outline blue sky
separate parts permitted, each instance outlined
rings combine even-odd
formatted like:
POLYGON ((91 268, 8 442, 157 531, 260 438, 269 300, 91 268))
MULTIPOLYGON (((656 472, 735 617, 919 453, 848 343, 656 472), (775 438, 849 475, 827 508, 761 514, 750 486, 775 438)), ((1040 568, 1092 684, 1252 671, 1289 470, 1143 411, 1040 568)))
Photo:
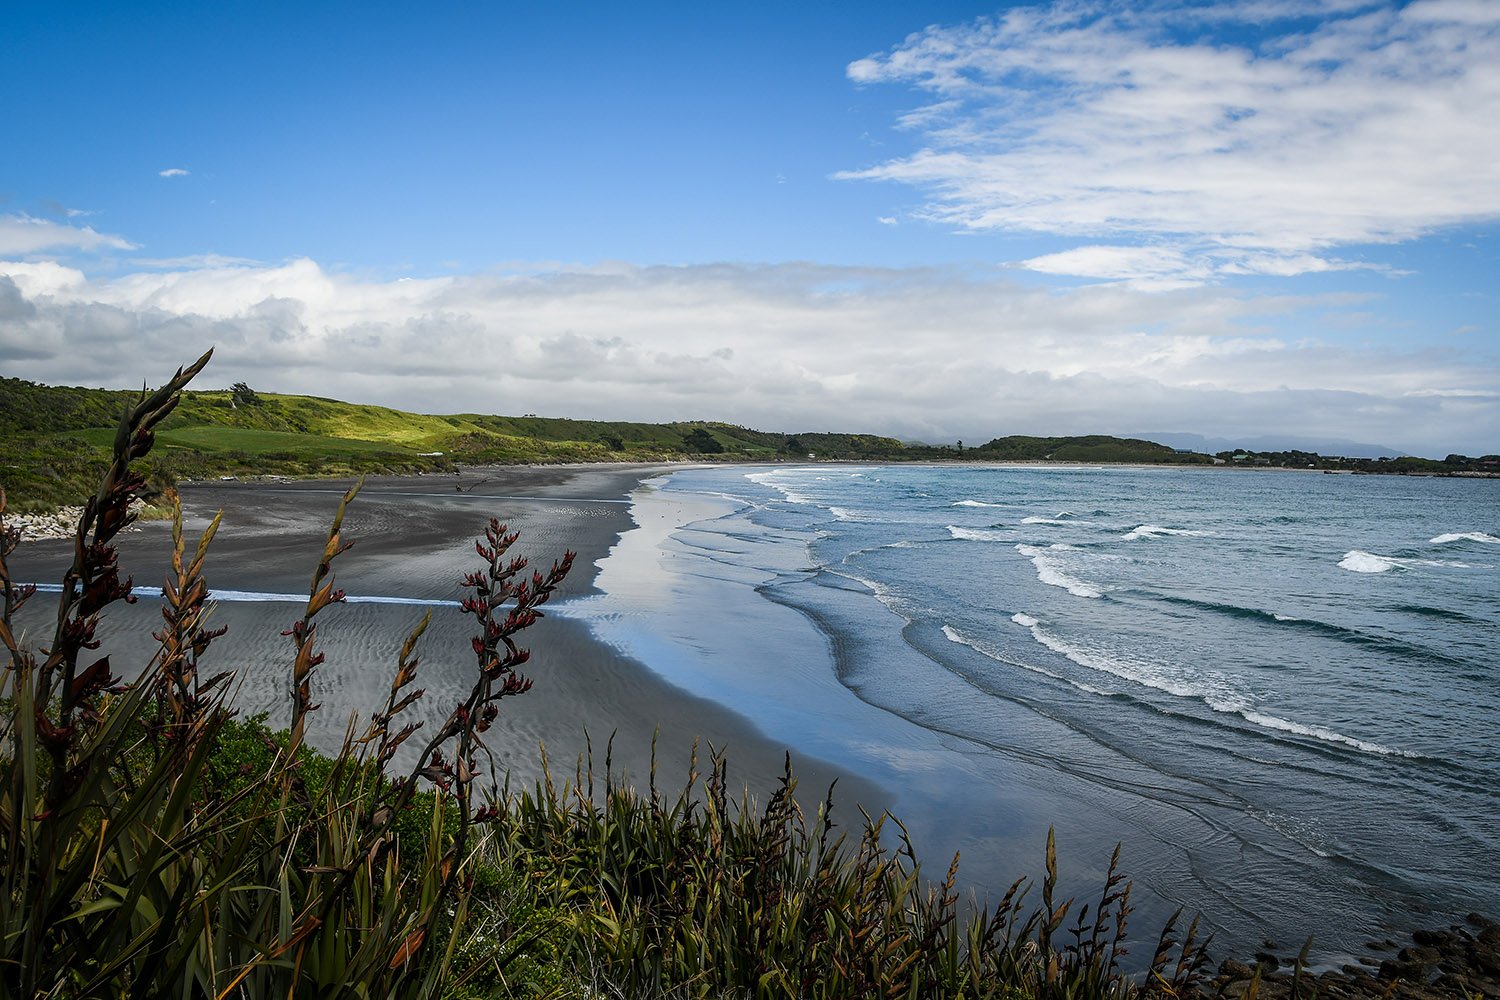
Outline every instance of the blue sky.
POLYGON ((1494 316, 1500 273, 1500 8, 1489 0, 1270 0, 1193 4, 1140 3, 627 5, 163 4, 10 4, 0 50, 0 100, 8 134, 0 156, 0 372, 50 382, 135 385, 216 344, 210 379, 437 411, 474 410, 633 419, 714 418, 778 429, 860 429, 940 441, 1023 433, 1182 431, 1221 437, 1304 436, 1381 443, 1420 454, 1500 451, 1500 370, 1494 316))

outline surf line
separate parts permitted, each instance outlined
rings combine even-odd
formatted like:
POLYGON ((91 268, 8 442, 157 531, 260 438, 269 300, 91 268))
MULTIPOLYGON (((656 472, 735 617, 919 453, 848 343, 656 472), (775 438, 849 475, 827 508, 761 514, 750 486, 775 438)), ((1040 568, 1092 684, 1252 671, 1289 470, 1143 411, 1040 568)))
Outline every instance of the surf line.
MULTIPOLYGON (((210 590, 208 600, 225 602, 284 603, 305 603, 308 599, 307 595, 284 593, 225 590, 210 590)), ((422 599, 390 596, 346 595, 342 603, 355 604, 372 604, 435 607, 461 607, 461 602, 449 599, 422 599)), ((164 595, 160 587, 134 586, 131 592, 133 596, 159 599, 164 595)), ((35 584, 37 593, 62 593, 62 584, 35 584)))
MULTIPOLYGON (((383 497, 396 497, 449 500, 454 499, 524 501, 584 504, 632 504, 631 499, 609 499, 495 495, 456 492, 452 495, 435 492, 399 492, 368 489, 360 495, 367 499, 377 499, 383 497)), ((243 490, 247 489, 267 492, 342 495, 345 491, 340 490, 262 487, 242 485, 230 488, 243 490)), ((187 488, 222 488, 215 484, 196 484, 187 488)))

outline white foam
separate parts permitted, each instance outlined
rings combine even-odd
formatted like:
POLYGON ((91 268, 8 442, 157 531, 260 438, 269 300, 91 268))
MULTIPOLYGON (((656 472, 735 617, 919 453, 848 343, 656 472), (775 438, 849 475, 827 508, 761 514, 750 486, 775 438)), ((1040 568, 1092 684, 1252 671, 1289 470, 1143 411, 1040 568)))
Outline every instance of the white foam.
POLYGON ((1170 677, 1159 668, 1128 658, 1082 648, 1046 631, 1034 617, 1016 613, 1010 620, 1030 630, 1037 641, 1081 666, 1103 672, 1177 696, 1199 700, 1216 712, 1239 715, 1252 724, 1260 727, 1347 746, 1369 753, 1415 757, 1419 755, 1342 734, 1325 727, 1300 723, 1255 711, 1244 696, 1213 690, 1203 684, 1208 678, 1191 681, 1170 677))
POLYGON ((1125 540, 1136 540, 1144 538, 1156 538, 1162 536, 1204 537, 1210 535, 1209 532, 1193 530, 1170 528, 1149 524, 1139 526, 1121 537, 1125 540))
POLYGON ((1464 569, 1475 568, 1469 564, 1457 561, 1431 560, 1391 557, 1371 553, 1360 550, 1351 550, 1345 554, 1338 564, 1339 568, 1358 573, 1383 573, 1398 568, 1405 569, 1416 567, 1460 568, 1464 569))
POLYGON ((1001 530, 993 530, 971 529, 953 525, 947 525, 946 528, 954 539, 985 542, 1000 542, 1012 540, 1009 532, 1001 530))
POLYGON ((1048 554, 1051 550, 1024 544, 1017 544, 1017 551, 1031 560, 1042 583, 1064 589, 1075 596, 1082 598, 1101 598, 1101 592, 1086 582, 1078 579, 1066 572, 1060 561, 1048 554))
POLYGON ((1008 506, 1004 504, 992 503, 969 499, 954 502, 951 506, 966 507, 999 508, 1008 506))
POLYGON ((1458 533, 1447 533, 1439 535, 1430 539, 1430 544, 1445 544, 1460 541, 1470 541, 1488 544, 1500 544, 1500 538, 1484 532, 1474 531, 1458 533))
POLYGON ((1358 573, 1380 573, 1389 571, 1399 565, 1399 561, 1389 557, 1381 556, 1360 550, 1353 550, 1346 553, 1338 564, 1339 568, 1358 573))
POLYGON ((1202 699, 1206 695, 1201 689, 1181 683, 1167 676, 1153 666, 1124 658, 1105 654, 1096 650, 1087 650, 1045 630, 1036 619, 1028 615, 1018 614, 1012 616, 1012 621, 1030 630, 1036 641, 1080 666, 1108 674, 1181 697, 1202 699))
POLYGON ((745 478, 749 480, 772 488, 781 493, 788 502, 799 505, 816 505, 815 501, 810 497, 782 483, 780 478, 790 473, 816 471, 808 469, 799 469, 795 470, 778 470, 770 472, 748 474, 745 478))
POLYGON ((838 567, 830 566, 822 567, 826 572, 858 583, 868 588, 878 601, 889 610, 901 617, 911 620, 910 616, 902 609, 908 605, 888 586, 881 582, 857 573, 842 565, 838 567))
POLYGON ((1095 522, 1064 519, 1060 516, 1056 518, 1051 518, 1033 516, 1022 519, 1021 524, 1040 524, 1060 526, 1092 526, 1095 522))
POLYGON ((1240 715, 1253 724, 1266 728, 1286 732, 1327 742, 1342 744, 1370 753, 1418 758, 1419 755, 1380 744, 1344 735, 1325 727, 1304 724, 1248 710, 1239 710, 1240 715))
MULTIPOLYGON (((1110 696, 1113 692, 1096 688, 1071 679, 1039 666, 998 654, 997 652, 976 641, 969 639, 950 626, 945 624, 942 628, 943 633, 950 641, 970 648, 990 659, 1008 665, 1013 666, 1057 680, 1065 682, 1078 689, 1092 694, 1110 696)), ((1018 614, 1012 618, 1034 621, 1027 616, 1018 614)))

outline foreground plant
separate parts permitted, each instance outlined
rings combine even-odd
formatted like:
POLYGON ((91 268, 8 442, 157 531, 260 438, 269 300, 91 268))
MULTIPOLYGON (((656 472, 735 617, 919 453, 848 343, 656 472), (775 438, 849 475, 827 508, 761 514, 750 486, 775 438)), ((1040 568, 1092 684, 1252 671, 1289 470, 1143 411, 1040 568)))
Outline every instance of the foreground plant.
POLYGON ((37 652, 18 641, 13 623, 36 589, 13 580, 6 565, 20 534, 4 526, 0 492, 0 640, 5 648, 3 689, 9 706, 0 729, 0 996, 433 996, 462 984, 473 969, 456 965, 468 941, 481 827, 490 814, 474 805, 483 736, 501 701, 530 687, 515 670, 528 659, 514 638, 534 621, 571 566, 571 553, 545 573, 525 574, 526 561, 506 557, 517 536, 493 520, 479 549, 486 567, 465 581, 475 594, 464 607, 480 624, 475 685, 423 745, 404 776, 385 773, 398 749, 422 727, 403 716, 419 699, 417 643, 429 620, 420 622, 403 644, 388 699, 361 730, 352 722, 337 753, 323 758, 303 746, 316 671, 318 616, 343 596, 335 587, 331 564, 351 544, 342 534, 343 515, 358 487, 343 496, 313 577, 303 616, 291 626, 293 699, 290 731, 280 740, 264 735, 261 768, 224 760, 220 744, 232 728, 228 674, 205 676, 199 661, 222 630, 211 629, 203 567, 217 518, 189 555, 177 513, 171 571, 164 586, 159 652, 132 683, 120 683, 95 636, 102 614, 115 602, 133 602, 131 578, 121 576, 114 539, 132 520, 131 505, 146 485, 130 464, 150 452, 154 428, 176 407, 179 392, 210 359, 207 354, 122 415, 109 468, 78 526, 50 645, 37 652), (412 825, 403 818, 416 804, 428 821, 412 825))
POLYGON ((507 798, 495 825, 493 848, 503 861, 528 871, 535 908, 553 919, 548 948, 592 995, 627 998, 685 997, 802 998, 1124 998, 1191 995, 1208 958, 1196 919, 1184 929, 1175 914, 1162 931, 1143 977, 1129 977, 1123 968, 1131 889, 1119 872, 1117 850, 1094 908, 1055 898, 1059 877, 1053 838, 1049 831, 1039 907, 1028 907, 1029 883, 1018 879, 995 906, 960 905, 957 856, 936 886, 925 878, 904 826, 889 816, 865 817, 854 842, 835 832, 830 795, 810 817, 798 804, 789 759, 778 788, 762 810, 730 797, 724 758, 711 754, 707 779, 700 784, 695 765, 683 790, 669 802, 657 793, 654 764, 645 794, 613 771, 607 754, 602 794, 596 793, 591 754, 561 791, 548 774, 533 788, 507 798))

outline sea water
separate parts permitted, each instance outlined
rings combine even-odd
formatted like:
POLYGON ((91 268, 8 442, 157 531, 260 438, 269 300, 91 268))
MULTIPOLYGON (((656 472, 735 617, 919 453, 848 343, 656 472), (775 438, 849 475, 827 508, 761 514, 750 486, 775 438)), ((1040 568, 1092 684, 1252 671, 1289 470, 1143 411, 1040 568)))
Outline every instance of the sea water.
POLYGON ((1294 952, 1308 934, 1325 963, 1361 953, 1364 940, 1474 911, 1500 911, 1500 481, 1171 468, 818 465, 697 469, 673 473, 637 494, 636 523, 601 567, 601 596, 572 604, 600 635, 684 687, 740 710, 772 738, 877 781, 936 876, 959 850, 963 883, 978 895, 998 896, 1015 876, 1036 871, 1047 829, 1055 826, 1070 889, 1092 893, 1116 841, 1148 923, 1179 906, 1202 914, 1225 950, 1248 953, 1269 936, 1294 952))

